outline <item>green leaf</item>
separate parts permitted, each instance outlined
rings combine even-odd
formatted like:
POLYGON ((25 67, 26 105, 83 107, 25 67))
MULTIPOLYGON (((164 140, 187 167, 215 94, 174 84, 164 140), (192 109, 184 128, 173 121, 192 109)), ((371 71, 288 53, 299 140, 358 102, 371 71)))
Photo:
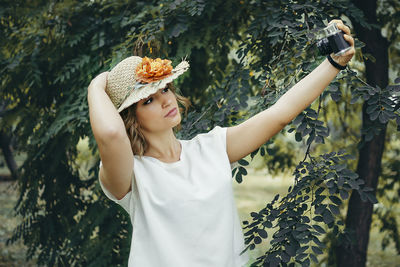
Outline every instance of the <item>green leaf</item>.
POLYGON ((318 260, 316 256, 312 254, 309 255, 309 256, 313 262, 314 261, 316 263, 318 263, 318 260))
POLYGON ((326 209, 326 205, 324 204, 320 204, 322 205, 318 205, 315 209, 315 214, 322 214, 325 209, 326 209))
POLYGON ((340 210, 339 210, 338 206, 330 204, 329 203, 329 208, 334 215, 338 215, 340 214, 340 210))
POLYGON ((301 133, 297 132, 296 132, 295 136, 295 140, 298 142, 301 142, 302 140, 302 138, 301 133))
POLYGON ((315 216, 313 219, 314 221, 321 222, 323 221, 323 217, 321 216, 315 216))
POLYGON ((377 111, 374 111, 369 114, 371 121, 375 121, 378 117, 380 115, 380 111, 379 110, 375 110, 377 111))
POLYGON ((240 165, 245 166, 249 165, 249 162, 243 159, 240 159, 238 162, 240 165))
POLYGON ((291 257, 286 253, 283 251, 281 254, 281 258, 284 263, 285 263, 289 262, 291 257))
POLYGON ((296 125, 300 123, 304 118, 305 117, 303 113, 299 114, 295 119, 294 121, 293 119, 293 124, 296 125))
MULTIPOLYGON (((307 145, 310 145, 314 140, 316 136, 314 135, 316 134, 311 134, 308 138, 306 142, 307 145)), ((303 133, 304 135, 304 132, 303 133)))
POLYGON ((234 177, 238 169, 237 167, 236 167, 232 169, 232 177, 234 177))
POLYGON ((375 111, 379 108, 377 105, 369 105, 366 110, 366 113, 369 114, 373 113, 375 111))
POLYGON ((295 246, 291 245, 287 245, 286 244, 285 249, 288 255, 292 256, 292 257, 296 255, 296 250, 295 246))
POLYGON ((380 123, 384 124, 388 122, 389 118, 390 117, 385 114, 387 113, 381 112, 380 111, 379 118, 378 116, 380 123))
POLYGON ((263 221, 263 226, 264 226, 268 228, 272 228, 273 226, 273 224, 269 221, 265 221, 264 223, 263 221))
POLYGON ((318 117, 318 113, 313 109, 309 107, 310 108, 306 108, 305 111, 307 112, 307 116, 313 118, 313 119, 317 119, 318 117))
POLYGON ((336 194, 338 190, 337 186, 335 186, 337 185, 333 183, 332 187, 329 188, 329 194, 332 195, 336 194))
POLYGON ((319 188, 315 191, 315 195, 317 196, 321 194, 325 189, 326 188, 321 187, 319 188))
POLYGON ((247 175, 247 170, 243 167, 239 166, 239 173, 243 175, 247 175))
POLYGON ((302 267, 306 267, 310 266, 310 261, 308 257, 307 259, 305 259, 302 263, 302 267))
POLYGON ((345 164, 340 164, 334 165, 334 167, 333 168, 338 172, 346 168, 347 164, 343 163, 345 164))
POLYGON ((305 121, 301 123, 297 128, 297 132, 301 133, 307 128, 307 124, 305 121))
POLYGON ((333 172, 329 172, 325 177, 325 179, 330 179, 336 177, 336 174, 333 172))
POLYGON ((360 188, 359 185, 356 180, 351 179, 346 182, 351 186, 352 189, 358 190, 360 188))
POLYGON ((294 258, 298 261, 300 261, 306 257, 308 255, 305 253, 300 253, 302 254, 299 254, 294 258))
POLYGON ((345 179, 341 176, 338 177, 337 185, 338 187, 342 187, 344 183, 345 179))
POLYGON ((314 243, 318 245, 318 247, 323 248, 324 248, 327 246, 319 240, 317 236, 313 236, 312 240, 313 240, 314 243))
POLYGON ((322 216, 323 216, 323 221, 327 224, 329 224, 333 222, 334 220, 334 218, 329 210, 325 210, 322 216))
MULTIPOLYGON (((302 133, 302 137, 303 137, 311 133, 313 129, 308 127, 307 128, 306 127, 302 133)), ((315 138, 315 133, 314 136, 315 138)))
POLYGON ((348 177, 354 179, 358 178, 359 176, 358 174, 348 169, 344 169, 344 170, 340 172, 340 175, 344 177, 348 177))
POLYGON ((308 246, 302 246, 304 247, 300 247, 296 250, 296 254, 300 254, 307 250, 308 248, 308 246))
POLYGON ((241 183, 243 181, 241 173, 237 173, 235 177, 236 181, 239 183, 241 183))
POLYGON ((336 186, 335 181, 333 180, 329 180, 326 184, 328 188, 332 188, 332 187, 336 186))
POLYGON ((375 63, 376 61, 375 57, 371 54, 369 53, 363 53, 363 57, 367 60, 369 60, 375 63))
POLYGON ((251 153, 251 158, 253 159, 258 152, 259 150, 259 148, 258 148, 252 152, 251 153))
POLYGON ((260 150, 260 154, 262 157, 265 156, 265 151, 264 147, 261 147, 260 150))
POLYGON ((326 232, 321 226, 317 225, 312 225, 313 228, 318 232, 322 234, 325 234, 326 232))
POLYGON ((321 255, 319 254, 323 254, 323 252, 319 247, 313 246, 311 247, 313 252, 316 254, 321 255))
POLYGON ((306 224, 302 224, 298 226, 297 225, 295 229, 300 232, 305 231, 307 230, 309 226, 306 224))
POLYGON ((368 192, 364 194, 366 195, 366 196, 371 203, 374 204, 378 203, 378 201, 376 197, 372 193, 368 192))
POLYGON ((333 92, 330 94, 333 101, 338 102, 341 100, 341 93, 337 93, 333 92))
POLYGON ((334 196, 329 196, 329 198, 334 204, 338 205, 338 206, 342 204, 342 202, 338 197, 334 196))
POLYGON ((268 236, 267 232, 263 229, 258 229, 257 231, 260 236, 265 239, 265 238, 269 237, 268 236))
POLYGON ((320 144, 324 144, 325 142, 324 143, 324 138, 323 137, 318 135, 318 136, 315 137, 315 142, 320 144))

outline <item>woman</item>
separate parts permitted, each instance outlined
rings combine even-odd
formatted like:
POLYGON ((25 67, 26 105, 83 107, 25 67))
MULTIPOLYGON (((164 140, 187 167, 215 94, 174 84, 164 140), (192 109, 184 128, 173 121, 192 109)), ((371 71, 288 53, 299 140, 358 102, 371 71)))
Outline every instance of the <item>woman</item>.
POLYGON ((133 228, 129 265, 134 267, 185 266, 229 267, 244 266, 248 259, 248 254, 239 254, 244 248, 243 235, 233 197, 230 164, 244 157, 259 147, 278 132, 316 99, 354 54, 354 41, 350 34, 350 29, 339 20, 332 20, 345 33, 344 38, 351 45, 351 49, 341 56, 332 56, 324 61, 311 73, 299 82, 279 99, 273 106, 238 125, 226 128, 216 127, 208 133, 200 134, 191 140, 176 140, 173 129, 180 124, 181 118, 178 102, 185 103, 185 99, 174 92, 171 82, 188 69, 189 65, 185 60, 174 69, 167 60, 152 60, 145 58, 131 57, 121 62, 110 72, 99 74, 90 84, 88 90, 88 99, 91 125, 99 149, 101 160, 99 176, 100 185, 108 198, 121 205, 130 215, 133 228))

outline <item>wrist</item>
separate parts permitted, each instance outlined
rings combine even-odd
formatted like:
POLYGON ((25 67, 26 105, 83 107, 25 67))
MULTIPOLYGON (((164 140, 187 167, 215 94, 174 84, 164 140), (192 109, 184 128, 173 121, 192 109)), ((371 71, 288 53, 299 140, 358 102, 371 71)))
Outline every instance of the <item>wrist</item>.
POLYGON ((337 69, 339 70, 343 70, 346 69, 347 65, 348 64, 343 64, 342 62, 338 62, 337 57, 333 55, 334 56, 328 55, 327 58, 331 65, 337 69))

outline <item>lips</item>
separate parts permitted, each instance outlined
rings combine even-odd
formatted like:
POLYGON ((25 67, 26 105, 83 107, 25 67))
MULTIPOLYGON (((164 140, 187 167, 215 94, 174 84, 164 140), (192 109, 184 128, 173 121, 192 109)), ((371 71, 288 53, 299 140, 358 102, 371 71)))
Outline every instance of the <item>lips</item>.
POLYGON ((176 107, 172 109, 164 116, 167 117, 172 117, 176 115, 177 113, 177 108, 176 107))

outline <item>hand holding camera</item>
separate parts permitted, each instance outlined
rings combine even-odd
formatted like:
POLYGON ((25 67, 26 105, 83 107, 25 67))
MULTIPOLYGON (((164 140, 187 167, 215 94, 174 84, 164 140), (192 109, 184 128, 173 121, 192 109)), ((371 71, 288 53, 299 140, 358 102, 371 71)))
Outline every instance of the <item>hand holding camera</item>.
POLYGON ((355 53, 354 44, 354 40, 351 36, 349 27, 345 26, 341 20, 332 20, 324 30, 325 35, 326 37, 318 41, 317 46, 321 53, 325 55, 330 55, 334 62, 338 64, 344 68, 351 59, 355 53))

